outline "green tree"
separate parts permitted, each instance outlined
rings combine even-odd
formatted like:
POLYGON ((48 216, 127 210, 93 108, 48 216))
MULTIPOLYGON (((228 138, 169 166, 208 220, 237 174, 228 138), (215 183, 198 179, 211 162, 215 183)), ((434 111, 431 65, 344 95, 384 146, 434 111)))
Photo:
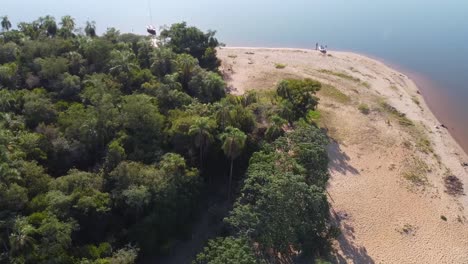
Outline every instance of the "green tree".
POLYGON ((75 169, 71 169, 66 176, 59 177, 49 184, 54 196, 60 192, 59 196, 64 197, 61 202, 55 203, 58 199, 52 198, 48 206, 52 208, 57 215, 70 216, 80 219, 84 217, 90 217, 94 214, 102 214, 108 212, 110 209, 110 195, 102 191, 103 189, 103 180, 102 175, 79 171, 75 169), (62 201, 70 201, 70 208, 62 211, 63 207, 61 207, 62 201))
POLYGON ((232 182, 233 166, 234 160, 241 154, 245 144, 247 136, 240 130, 236 128, 232 127, 227 127, 224 133, 219 137, 222 141, 222 148, 225 154, 230 160, 230 170, 228 188, 228 200, 230 199, 232 182))
POLYGON ((0 48, 0 65, 3 64, 12 62, 16 61, 17 58, 19 54, 19 47, 16 43, 12 42, 8 42, 6 43, 1 45, 0 48))
POLYGON ((121 161, 125 160, 126 156, 126 153, 121 141, 125 141, 126 135, 121 135, 119 138, 114 140, 109 143, 106 156, 104 165, 103 166, 106 173, 108 173, 114 169, 121 161))
POLYGON ((253 264, 258 263, 254 252, 247 239, 243 238, 225 237, 227 238, 217 238, 209 241, 207 246, 204 249, 202 253, 198 254, 196 258, 192 263, 195 264, 253 264))
POLYGON ((67 263, 71 261, 71 258, 68 251, 72 245, 72 232, 78 227, 74 221, 66 221, 68 222, 60 221, 54 214, 46 213, 44 218, 39 220, 37 224, 37 237, 38 244, 34 253, 36 260, 34 263, 45 260, 55 263, 67 263))
POLYGON ((46 81, 58 79, 59 75, 64 73, 68 71, 68 61, 66 58, 62 57, 48 57, 46 58, 38 58, 34 60, 34 63, 38 65, 40 69, 39 73, 38 73, 41 78, 46 81))
MULTIPOLYGON (((176 55, 171 49, 165 48, 156 48, 151 54, 151 70, 153 74, 159 77, 163 77, 174 72, 175 71, 176 63, 176 55)), ((139 56, 147 56, 145 53, 145 55, 141 54, 141 55, 139 53, 139 56)))
POLYGON ((25 35, 29 37, 30 39, 35 40, 39 37, 40 33, 40 24, 36 21, 31 22, 33 23, 20 22, 18 25, 19 30, 25 35))
POLYGON ((85 30, 84 28, 86 36, 92 37, 96 37, 96 25, 95 21, 87 21, 86 23, 85 30))
POLYGON ((308 124, 300 123, 296 123, 292 132, 287 134, 287 137, 283 137, 276 140, 273 144, 275 148, 285 153, 294 153, 293 156, 297 161, 301 165, 306 169, 306 179, 309 184, 312 184, 325 189, 327 181, 329 177, 328 170, 328 165, 329 161, 327 152, 327 148, 329 141, 326 135, 318 128, 308 124))
POLYGON ((55 18, 49 15, 47 15, 47 16, 43 18, 42 25, 43 28, 45 29, 47 36, 52 37, 53 37, 56 35, 57 31, 57 25, 55 21, 55 18))
POLYGON ((105 33, 104 32, 103 38, 112 43, 117 43, 120 35, 120 31, 113 27, 109 28, 108 27, 105 33))
POLYGON ((17 217, 14 221, 13 229, 9 237, 10 255, 12 259, 21 259, 21 257, 28 257, 34 250, 36 246, 37 241, 32 237, 36 234, 36 229, 29 223, 26 217, 17 217))
MULTIPOLYGON (((277 95, 285 100, 285 106, 291 108, 292 114, 293 114, 292 118, 297 119, 305 115, 308 110, 314 110, 318 103, 318 98, 314 94, 321 89, 321 83, 319 82, 308 79, 303 80, 289 79, 280 82, 277 87, 277 95)), ((290 121, 295 121, 293 120, 287 120, 290 121)))
POLYGON ((184 90, 187 91, 190 80, 193 76, 194 72, 197 68, 198 64, 198 60, 195 58, 187 54, 182 54, 177 56, 176 61, 177 73, 178 71, 180 81, 184 90))
POLYGON ((200 117, 195 120, 194 124, 191 125, 189 129, 189 134, 194 137, 195 142, 195 146, 199 148, 200 168, 203 168, 203 157, 204 153, 208 147, 214 140, 213 133, 215 126, 215 122, 207 117, 200 117))
POLYGON ((18 71, 18 65, 13 62, 5 64, 1 65, 0 66, 0 85, 3 85, 7 87, 12 87, 12 88, 16 86, 17 75, 18 71))
POLYGON ((220 46, 215 36, 216 31, 209 31, 205 33, 195 27, 187 27, 187 23, 183 22, 174 24, 168 29, 163 30, 160 35, 162 39, 166 39, 168 47, 178 54, 185 53, 189 54, 194 57, 199 61, 201 66, 209 70, 216 71, 220 63, 216 56, 216 47, 220 46))
POLYGON ((132 51, 128 50, 123 51, 117 50, 113 50, 111 53, 111 58, 109 62, 110 68, 110 72, 113 73, 120 71, 129 72, 133 69, 137 68, 138 67, 136 63, 135 56, 135 55, 132 51))
POLYGON ((60 23, 61 27, 59 31, 59 35, 64 38, 68 38, 73 37, 75 36, 73 32, 75 28, 75 19, 68 15, 61 17, 61 21, 60 23))
POLYGON ((35 161, 23 161, 19 162, 20 166, 17 168, 22 180, 22 184, 27 188, 29 197, 34 197, 40 194, 46 193, 49 187, 49 185, 52 179, 47 173, 46 175, 45 169, 35 161))
POLYGON ((198 99, 203 103, 207 103, 217 101, 225 96, 225 91, 226 85, 224 81, 219 74, 212 72, 201 70, 194 74, 188 84, 188 93, 198 99))
POLYGON ((163 138, 162 131, 164 122, 164 118, 160 113, 156 101, 149 96, 142 94, 135 94, 123 97, 122 113, 123 117, 123 126, 128 136, 128 137, 124 144, 129 158, 135 160, 140 160, 148 162, 153 161, 160 155, 161 148, 160 144, 163 138))
POLYGON ((222 130, 224 130, 228 125, 232 123, 233 117, 232 118, 233 112, 233 105, 226 99, 228 98, 224 98, 220 101, 214 104, 216 111, 215 113, 216 119, 222 130))
POLYGON ((34 89, 34 90, 25 94, 23 98, 24 104, 23 112, 27 126, 31 128, 35 128, 38 124, 42 123, 49 124, 56 120, 57 113, 54 106, 51 101, 47 96, 46 92, 42 89, 34 89))
POLYGON ((9 30, 12 26, 12 25, 7 16, 3 16, 2 19, 1 24, 3 32, 4 31, 9 31, 9 30))
POLYGON ((153 46, 150 40, 146 39, 140 39, 137 43, 137 50, 136 55, 137 53, 137 58, 140 64, 140 67, 145 68, 150 68, 152 63, 152 54, 151 54, 155 48, 153 46))
POLYGON ((90 41, 85 41, 81 46, 82 52, 84 56, 87 60, 88 67, 90 72, 102 72, 105 68, 110 58, 110 54, 113 47, 112 43, 102 38, 94 38, 90 41))
POLYGON ((84 64, 86 61, 80 53, 75 51, 71 51, 63 55, 67 60, 68 58, 69 64, 69 73, 73 75, 82 75, 84 68, 84 64))
POLYGON ((79 76, 72 75, 67 72, 65 72, 65 73, 59 76, 58 80, 54 86, 59 98, 69 101, 71 101, 75 100, 79 98, 79 94, 81 90, 81 81, 79 76))
POLYGON ((265 133, 266 138, 271 141, 273 141, 284 134, 284 131, 283 126, 287 124, 286 120, 277 115, 273 115, 270 120, 270 124, 267 129, 265 133))
POLYGON ((111 257, 110 257, 105 260, 104 262, 105 264, 107 260, 110 264, 132 264, 136 263, 137 258, 139 249, 135 247, 129 246, 117 250, 111 257))
POLYGON ((21 44, 25 39, 26 37, 24 33, 19 30, 12 30, 10 31, 2 32, 2 36, 3 40, 4 43, 13 42, 17 44, 21 44))

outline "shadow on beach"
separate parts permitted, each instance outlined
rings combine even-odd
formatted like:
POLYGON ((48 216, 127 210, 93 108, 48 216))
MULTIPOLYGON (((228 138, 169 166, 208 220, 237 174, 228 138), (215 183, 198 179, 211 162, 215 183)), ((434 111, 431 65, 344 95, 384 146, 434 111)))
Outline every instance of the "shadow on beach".
POLYGON ((336 171, 342 174, 346 175, 349 173, 353 175, 358 175, 359 171, 351 165, 349 163, 350 158, 349 157, 346 153, 342 151, 339 144, 335 141, 332 141, 327 148, 329 159, 330 159, 329 163, 329 167, 331 171, 336 171))
POLYGON ((332 255, 332 262, 340 264, 349 263, 357 263, 374 264, 375 262, 368 254, 366 249, 367 248, 355 245, 353 241, 355 237, 354 234, 354 228, 350 225, 344 222, 348 217, 347 213, 341 212, 335 212, 332 208, 331 219, 335 226, 339 226, 341 230, 342 234, 338 238, 335 247, 336 252, 332 255))

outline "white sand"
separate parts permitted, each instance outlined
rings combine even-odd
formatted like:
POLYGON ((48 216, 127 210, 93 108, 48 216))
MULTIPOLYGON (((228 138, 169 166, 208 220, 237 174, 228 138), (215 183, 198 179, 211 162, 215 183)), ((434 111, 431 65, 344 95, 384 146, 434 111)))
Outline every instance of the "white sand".
POLYGON ((252 48, 222 48, 217 52, 222 60, 221 69, 234 93, 241 94, 248 89, 272 89, 282 78, 313 78, 334 86, 351 98, 350 102, 341 102, 334 97, 320 92, 319 110, 322 114, 321 125, 327 128, 331 137, 337 140, 329 146, 331 177, 328 190, 331 197, 332 212, 343 233, 335 244, 337 263, 468 263, 468 215, 467 211, 468 199, 466 195, 454 197, 447 194, 443 179, 447 174, 455 175, 463 182, 466 192, 468 181, 468 169, 460 164, 468 161, 468 157, 444 128, 436 128, 440 123, 429 110, 422 97, 418 94, 416 85, 406 76, 375 60, 356 54, 345 52, 331 52, 331 56, 324 56, 313 50, 252 48), (424 130, 432 145, 433 153, 423 154, 416 145, 417 137, 412 136, 396 120, 379 110, 379 100, 383 99, 397 109, 424 130), (419 175, 427 178, 427 182, 419 187, 403 176, 417 166, 419 175), (344 73, 359 78, 360 82, 317 71, 321 69, 344 73), (357 110, 360 103, 366 103, 372 110, 368 116, 357 110), (419 173, 421 166, 412 165, 416 159, 427 163, 428 171, 419 173), (284 69, 275 69, 276 62, 287 65, 284 69), (361 82, 367 82, 371 87, 366 87, 361 82), (445 216, 447 221, 442 220, 440 216, 445 216))

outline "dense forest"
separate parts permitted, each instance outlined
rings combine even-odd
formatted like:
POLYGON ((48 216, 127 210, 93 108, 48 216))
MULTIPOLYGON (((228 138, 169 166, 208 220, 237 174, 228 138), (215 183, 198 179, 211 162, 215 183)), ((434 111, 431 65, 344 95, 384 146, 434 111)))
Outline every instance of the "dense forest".
POLYGON ((214 32, 204 32, 185 23, 175 24, 159 32, 157 48, 150 37, 120 32, 112 27, 98 37, 95 22, 88 22, 80 30, 71 16, 64 16, 58 21, 47 15, 30 23, 20 22, 15 30, 6 16, 1 19, 0 55, 0 263, 134 263, 146 257, 177 252, 176 241, 190 239, 193 225, 200 213, 207 210, 205 201, 216 197, 228 204, 229 213, 221 216, 222 232, 205 244, 205 249, 194 258, 193 263, 273 263, 286 261, 299 254, 315 257, 327 255, 330 240, 335 232, 329 220, 329 210, 325 189, 328 177, 327 136, 316 126, 311 117, 319 101, 315 94, 322 85, 314 80, 284 80, 271 92, 249 92, 241 96, 231 96, 218 70, 220 63, 215 54, 219 44, 214 32))

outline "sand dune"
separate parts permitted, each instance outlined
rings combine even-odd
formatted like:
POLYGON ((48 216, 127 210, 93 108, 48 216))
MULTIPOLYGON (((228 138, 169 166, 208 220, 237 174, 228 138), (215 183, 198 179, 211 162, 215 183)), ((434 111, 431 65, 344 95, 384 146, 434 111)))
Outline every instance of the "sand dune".
POLYGON ((320 92, 320 125, 326 128, 333 140, 329 147, 331 177, 328 190, 334 218, 343 233, 335 244, 335 255, 337 263, 468 263, 468 198, 452 188, 454 195, 449 195, 444 180, 445 176, 456 176, 467 190, 468 168, 462 166, 462 162, 468 162, 468 157, 434 116, 426 105, 415 84, 406 76, 375 60, 356 54, 345 52, 331 52, 330 56, 325 56, 314 50, 251 48, 222 48, 217 52, 222 60, 221 69, 233 93, 241 94, 250 89, 272 89, 279 80, 286 78, 313 78, 329 85, 320 92))

